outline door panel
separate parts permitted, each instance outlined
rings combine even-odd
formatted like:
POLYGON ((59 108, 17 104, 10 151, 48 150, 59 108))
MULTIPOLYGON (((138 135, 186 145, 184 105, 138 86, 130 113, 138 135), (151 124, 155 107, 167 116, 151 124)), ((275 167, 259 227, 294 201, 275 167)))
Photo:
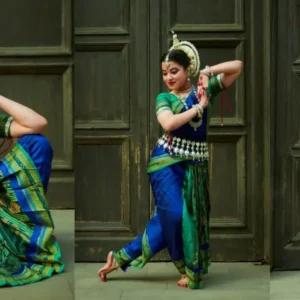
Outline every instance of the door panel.
POLYGON ((149 212, 149 184, 146 177, 147 126, 148 122, 147 109, 148 86, 147 69, 148 64, 147 23, 147 1, 114 1, 108 2, 84 1, 76 0, 75 5, 75 49, 75 104, 76 152, 75 156, 76 164, 76 261, 94 261, 105 259, 108 251, 112 249, 118 249, 134 238, 142 229, 146 223, 149 212), (95 15, 95 11, 100 12, 100 17, 95 15))

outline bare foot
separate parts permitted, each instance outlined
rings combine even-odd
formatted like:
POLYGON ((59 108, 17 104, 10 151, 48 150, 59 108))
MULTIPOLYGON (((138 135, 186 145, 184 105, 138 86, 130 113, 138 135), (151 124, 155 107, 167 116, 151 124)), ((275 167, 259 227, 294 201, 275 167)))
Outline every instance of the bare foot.
POLYGON ((186 275, 187 274, 183 274, 181 278, 177 283, 177 286, 180 287, 187 288, 188 286, 188 282, 187 284, 188 279, 186 275))
POLYGON ((119 267, 114 258, 112 250, 108 255, 107 258, 107 262, 102 268, 98 270, 98 275, 103 282, 106 282, 107 280, 107 279, 106 275, 119 268, 119 267))

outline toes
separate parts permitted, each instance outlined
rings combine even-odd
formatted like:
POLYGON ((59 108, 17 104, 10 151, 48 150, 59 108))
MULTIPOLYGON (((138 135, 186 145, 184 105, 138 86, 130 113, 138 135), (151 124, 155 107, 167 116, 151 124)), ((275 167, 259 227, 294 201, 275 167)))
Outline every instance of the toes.
POLYGON ((107 277, 106 276, 103 272, 101 268, 98 272, 98 275, 99 277, 102 282, 106 282, 107 281, 107 277))
POLYGON ((178 281, 177 284, 178 287, 187 288, 188 286, 187 281, 187 277, 185 273, 183 276, 182 274, 181 280, 178 281))
POLYGON ((186 288, 188 287, 187 283, 177 283, 178 288, 179 287, 186 288))

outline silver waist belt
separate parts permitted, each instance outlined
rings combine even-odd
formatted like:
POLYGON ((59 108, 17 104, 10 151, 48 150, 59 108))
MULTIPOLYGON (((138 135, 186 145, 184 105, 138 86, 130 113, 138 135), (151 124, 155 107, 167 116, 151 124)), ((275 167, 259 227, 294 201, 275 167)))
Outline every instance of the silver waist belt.
POLYGON ((191 141, 191 140, 184 139, 177 137, 169 136, 165 134, 158 140, 157 145, 161 147, 162 147, 169 152, 170 155, 185 158, 190 158, 194 160, 208 160, 209 156, 208 143, 206 142, 191 141))

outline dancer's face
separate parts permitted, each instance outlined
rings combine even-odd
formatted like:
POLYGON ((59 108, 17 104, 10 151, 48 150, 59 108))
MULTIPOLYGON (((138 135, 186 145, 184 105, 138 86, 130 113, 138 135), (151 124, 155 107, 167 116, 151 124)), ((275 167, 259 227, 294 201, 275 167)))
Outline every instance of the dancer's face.
POLYGON ((183 90, 186 85, 188 76, 187 71, 184 67, 175 62, 171 61, 167 61, 169 62, 162 62, 161 66, 162 68, 162 72, 163 80, 170 90, 180 91, 182 88, 183 90))

